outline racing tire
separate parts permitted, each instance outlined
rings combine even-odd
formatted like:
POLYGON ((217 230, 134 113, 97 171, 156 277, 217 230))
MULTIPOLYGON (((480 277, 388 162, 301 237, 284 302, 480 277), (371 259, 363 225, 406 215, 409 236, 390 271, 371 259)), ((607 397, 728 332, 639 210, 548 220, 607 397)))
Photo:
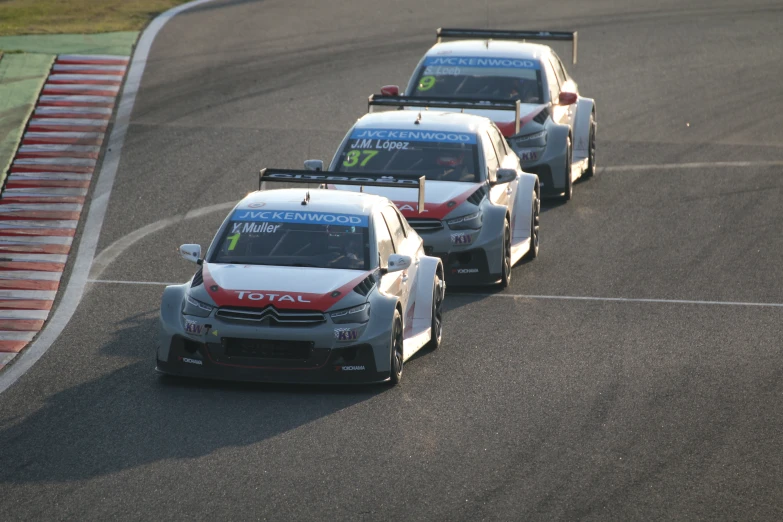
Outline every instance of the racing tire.
POLYGON ((431 338, 426 347, 431 350, 435 350, 439 348, 442 339, 443 305, 444 297, 443 292, 441 289, 441 279, 439 274, 436 274, 433 290, 432 316, 431 329, 431 338))
POLYGON ((588 167, 584 174, 584 178, 590 178, 594 176, 596 167, 596 157, 595 134, 596 126, 594 114, 591 114, 590 121, 590 126, 588 146, 588 167))
POLYGON ((395 309, 392 326, 391 343, 391 351, 390 384, 395 385, 399 384, 402 378, 404 366, 403 337, 402 319, 399 310, 395 309))
POLYGON ((563 196, 562 197, 563 201, 568 201, 572 199, 573 191, 573 182, 571 177, 572 157, 572 150, 571 139, 569 135, 566 144, 566 156, 565 177, 566 183, 563 196))
POLYGON ((510 285, 511 277, 511 237, 509 221, 507 217, 504 222, 504 227, 502 249, 502 256, 503 254, 501 277, 499 284, 500 288, 506 288, 510 285))
POLYGON ((533 198, 531 221, 531 229, 530 234, 531 241, 530 248, 525 257, 526 260, 532 260, 538 257, 539 253, 539 243, 540 221, 540 199, 534 191, 533 198))

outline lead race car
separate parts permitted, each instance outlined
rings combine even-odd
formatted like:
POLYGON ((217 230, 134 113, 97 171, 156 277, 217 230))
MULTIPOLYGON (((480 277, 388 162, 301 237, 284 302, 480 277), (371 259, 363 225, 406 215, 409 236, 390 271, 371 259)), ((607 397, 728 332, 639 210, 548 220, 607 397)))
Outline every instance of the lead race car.
MULTIPOLYGON (((576 82, 567 72, 561 60, 549 46, 527 42, 527 40, 572 42, 573 64, 577 56, 577 33, 548 31, 506 31, 471 29, 444 29, 437 31, 437 43, 425 53, 410 79, 405 92, 409 97, 491 98, 521 101, 521 117, 509 121, 506 113, 482 109, 469 111, 490 117, 498 126, 519 158, 525 171, 538 174, 543 195, 561 195, 564 200, 571 200, 574 182, 580 177, 593 177, 596 167, 596 109, 594 100, 580 96, 576 82), (452 42, 441 42, 445 38, 461 38, 452 42)), ((383 95, 399 95, 399 86, 390 85, 382 88, 383 95)))
MULTIPOLYGON (((200 266, 188 284, 166 286, 161 304, 156 368, 162 373, 193 377, 272 382, 331 383, 401 381, 404 362, 426 344, 435 349, 441 343, 445 286, 442 261, 424 254, 422 240, 388 199, 376 195, 313 189, 283 189, 254 191, 239 202, 224 221, 203 258, 200 245, 188 244, 179 247, 182 257, 200 266)), ((425 178, 405 175, 389 180, 378 174, 340 174, 335 178, 320 176, 315 181, 311 171, 262 169, 258 188, 268 182, 303 183, 338 180, 343 184, 391 188, 403 186, 419 193, 418 201, 424 204, 425 178)))
MULTIPOLYGON (((366 169, 392 176, 422 175, 427 179, 426 207, 422 209, 415 200, 413 190, 402 191, 373 186, 366 190, 391 198, 424 241, 426 253, 442 258, 448 284, 469 285, 499 284, 504 287, 509 286, 512 266, 524 257, 536 258, 539 250, 540 203, 538 177, 521 171, 519 159, 511 152, 497 127, 487 117, 449 112, 402 110, 372 113, 372 107, 481 108, 519 112, 519 102, 491 100, 471 100, 373 96, 368 101, 369 113, 359 119, 345 137, 331 163, 329 171, 354 172, 366 169)), ((311 170, 324 170, 322 160, 308 160, 304 165, 311 170)), ((355 191, 355 187, 332 182, 333 188, 355 191)))

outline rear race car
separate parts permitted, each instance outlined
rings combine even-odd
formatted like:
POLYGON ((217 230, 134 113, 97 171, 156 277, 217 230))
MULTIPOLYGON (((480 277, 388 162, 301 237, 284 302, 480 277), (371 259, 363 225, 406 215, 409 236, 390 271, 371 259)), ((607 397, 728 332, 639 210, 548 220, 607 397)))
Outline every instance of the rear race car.
MULTIPOLYGON (((596 165, 596 109, 594 100, 580 96, 577 85, 555 52, 549 46, 533 43, 529 41, 553 41, 572 42, 573 63, 576 63, 577 33, 548 31, 505 31, 474 29, 438 29, 437 42, 420 61, 409 81, 405 94, 411 97, 431 98, 436 97, 478 99, 496 98, 520 102, 520 115, 514 120, 506 113, 485 109, 464 109, 469 112, 486 116, 495 122, 520 160, 524 171, 538 174, 543 195, 558 195, 568 201, 572 196, 573 182, 579 178, 594 176, 596 165), (441 39, 456 39, 447 43, 441 39)), ((384 94, 399 95, 400 87, 391 85, 381 89, 384 94)))
MULTIPOLYGON (((247 381, 302 383, 360 383, 401 380, 404 361, 425 345, 437 348, 441 340, 445 284, 440 259, 424 255, 421 238, 412 230, 387 198, 361 193, 350 194, 318 189, 284 189, 253 192, 239 202, 226 218, 203 258, 200 245, 188 244, 180 246, 180 255, 200 266, 188 284, 167 286, 162 297, 156 369, 164 373, 182 376, 247 381)), ((260 182, 313 183, 301 177, 311 175, 309 171, 263 170, 260 182)), ((397 181, 422 192, 425 184, 416 176, 397 181)), ((395 186, 369 174, 357 181, 367 185, 395 186)), ((344 183, 358 182, 343 176, 344 183)))

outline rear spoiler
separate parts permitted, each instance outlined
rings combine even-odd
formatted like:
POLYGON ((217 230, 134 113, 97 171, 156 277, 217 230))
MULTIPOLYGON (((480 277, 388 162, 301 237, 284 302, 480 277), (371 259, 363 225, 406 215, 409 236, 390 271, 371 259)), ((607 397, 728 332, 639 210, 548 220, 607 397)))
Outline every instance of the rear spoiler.
POLYGON ((342 172, 263 168, 259 174, 259 190, 262 190, 263 183, 270 182, 305 184, 311 184, 315 183, 322 184, 325 188, 328 183, 343 185, 400 188, 418 188, 418 213, 424 212, 425 177, 413 174, 396 174, 392 176, 387 174, 366 172, 342 172))
POLYGON ((369 96, 368 101, 368 113, 372 106, 401 107, 447 108, 456 109, 493 110, 502 110, 515 111, 516 130, 515 134, 519 132, 520 110, 520 100, 511 100, 489 99, 484 100, 464 98, 429 97, 394 96, 378 95, 374 94, 369 96))
POLYGON ((439 28, 437 31, 437 42, 440 43, 443 38, 472 38, 506 40, 515 40, 562 41, 572 41, 572 50, 573 64, 577 64, 577 32, 553 31, 515 31, 493 30, 471 29, 439 28))

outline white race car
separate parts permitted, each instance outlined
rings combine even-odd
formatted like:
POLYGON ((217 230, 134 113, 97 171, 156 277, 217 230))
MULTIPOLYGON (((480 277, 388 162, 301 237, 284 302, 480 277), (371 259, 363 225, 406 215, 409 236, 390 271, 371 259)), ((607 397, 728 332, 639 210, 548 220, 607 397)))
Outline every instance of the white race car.
MULTIPOLYGON (((423 209, 417 201, 415 191, 370 187, 365 190, 391 198, 424 241, 425 253, 442 258, 449 285, 482 285, 498 283, 504 287, 509 285, 512 266, 524 257, 536 258, 539 248, 539 185, 537 176, 522 171, 518 157, 511 151, 498 128, 487 117, 425 109, 462 107, 491 108, 518 113, 519 102, 488 100, 436 100, 419 98, 370 96, 369 105, 390 107, 421 106, 422 110, 402 110, 370 113, 359 119, 345 137, 331 162, 330 171, 355 174, 367 171, 382 173, 391 177, 416 175, 426 177, 426 203, 423 209)), ((323 161, 310 159, 305 166, 312 170, 323 170, 323 161)), ((352 190, 356 188, 333 182, 334 188, 352 190)))
MULTIPOLYGON (((186 284, 167 286, 162 297, 156 368, 163 373, 191 377, 270 382, 343 383, 390 381, 396 385, 402 377, 404 361, 425 345, 437 349, 441 340, 445 286, 441 260, 424 254, 422 240, 388 199, 376 195, 313 189, 284 189, 254 192, 243 198, 227 216, 203 258, 200 245, 181 245, 180 254, 200 266, 192 279, 186 284)), ((339 174, 338 182, 366 186, 405 187, 423 193, 424 178, 409 176, 387 181, 382 176, 339 174)), ((263 169, 259 182, 313 183, 337 181, 305 171, 263 169)))
MULTIPOLYGON (((426 52, 411 77, 405 92, 406 96, 426 98, 501 99, 521 102, 521 112, 514 122, 506 113, 482 109, 465 109, 471 112, 489 117, 496 123, 519 158, 525 171, 538 174, 543 195, 560 195, 566 200, 571 199, 574 181, 580 177, 593 177, 596 167, 596 109, 594 100, 580 96, 576 82, 567 72, 561 60, 549 46, 527 42, 535 40, 572 42, 572 53, 576 64, 577 32, 531 31, 507 31, 472 29, 438 29, 438 42, 426 52), (445 38, 459 38, 457 42, 440 42, 445 38)), ((381 93, 387 95, 400 95, 399 86, 390 85, 382 88, 381 93)))

